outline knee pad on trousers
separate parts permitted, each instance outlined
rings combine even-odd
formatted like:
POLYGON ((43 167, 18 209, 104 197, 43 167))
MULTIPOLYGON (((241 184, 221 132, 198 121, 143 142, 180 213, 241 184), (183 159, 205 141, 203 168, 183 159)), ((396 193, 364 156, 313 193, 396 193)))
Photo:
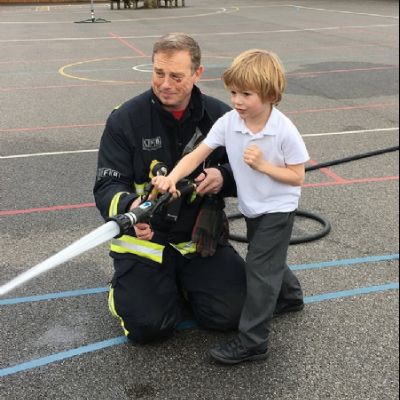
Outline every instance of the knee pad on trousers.
POLYGON ((236 330, 238 327, 240 316, 240 310, 236 310, 225 307, 222 308, 217 306, 214 307, 209 305, 205 306, 206 305, 200 306, 198 305, 193 307, 193 311, 195 315, 196 319, 200 326, 206 329, 214 330, 219 331, 229 331, 236 330))
POLYGON ((128 338, 134 342, 134 343, 143 344, 159 341, 166 339, 172 335, 174 331, 174 328, 165 328, 161 329, 160 327, 149 325, 128 324, 126 326, 128 333, 128 338))
POLYGON ((144 344, 159 341, 166 339, 172 335, 175 329, 176 323, 176 318, 169 318, 165 317, 159 322, 155 320, 151 321, 140 321, 134 320, 128 317, 129 318, 124 319, 124 326, 128 333, 127 337, 135 343, 144 344))

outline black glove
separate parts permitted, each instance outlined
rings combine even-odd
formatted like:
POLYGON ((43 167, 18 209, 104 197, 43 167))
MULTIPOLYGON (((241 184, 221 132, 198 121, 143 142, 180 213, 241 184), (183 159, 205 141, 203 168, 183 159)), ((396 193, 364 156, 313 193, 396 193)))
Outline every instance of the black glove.
POLYGON ((223 210, 225 205, 222 197, 213 195, 215 196, 206 196, 204 199, 195 223, 192 233, 192 241, 196 244, 198 253, 203 257, 208 257, 214 255, 216 251, 218 243, 222 241, 228 242, 229 232, 229 227, 227 218, 223 210))

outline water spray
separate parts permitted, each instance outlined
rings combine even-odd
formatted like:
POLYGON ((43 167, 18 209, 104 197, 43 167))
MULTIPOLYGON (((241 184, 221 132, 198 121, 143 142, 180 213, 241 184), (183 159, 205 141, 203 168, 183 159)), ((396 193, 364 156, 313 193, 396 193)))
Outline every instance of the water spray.
POLYGON ((44 273, 77 256, 114 238, 117 238, 123 235, 137 223, 149 221, 154 214, 161 211, 168 203, 180 197, 192 194, 196 187, 196 185, 186 180, 174 197, 169 193, 162 194, 158 199, 146 201, 136 208, 126 213, 113 216, 107 219, 106 223, 83 237, 49 258, 33 267, 0 287, 0 297, 21 285, 44 273))

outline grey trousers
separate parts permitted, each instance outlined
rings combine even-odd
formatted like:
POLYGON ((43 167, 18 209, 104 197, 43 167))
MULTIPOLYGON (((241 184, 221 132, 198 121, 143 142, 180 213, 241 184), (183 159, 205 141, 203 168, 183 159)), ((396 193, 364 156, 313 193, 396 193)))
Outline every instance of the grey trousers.
POLYGON ((286 263, 289 244, 294 222, 295 212, 290 213, 276 213, 266 214, 254 219, 246 219, 247 229, 247 235, 249 243, 246 265, 247 293, 239 324, 239 337, 244 345, 249 348, 255 348, 266 349, 269 335, 271 331, 271 323, 277 302, 287 303, 303 300, 303 294, 299 282, 286 263))

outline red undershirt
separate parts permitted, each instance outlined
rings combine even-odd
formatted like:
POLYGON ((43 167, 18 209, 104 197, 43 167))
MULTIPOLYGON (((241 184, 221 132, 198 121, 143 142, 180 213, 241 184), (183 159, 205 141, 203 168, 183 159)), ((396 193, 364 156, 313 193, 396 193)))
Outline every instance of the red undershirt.
POLYGON ((181 110, 177 111, 172 111, 173 116, 179 121, 180 120, 181 120, 185 111, 186 110, 181 110))

